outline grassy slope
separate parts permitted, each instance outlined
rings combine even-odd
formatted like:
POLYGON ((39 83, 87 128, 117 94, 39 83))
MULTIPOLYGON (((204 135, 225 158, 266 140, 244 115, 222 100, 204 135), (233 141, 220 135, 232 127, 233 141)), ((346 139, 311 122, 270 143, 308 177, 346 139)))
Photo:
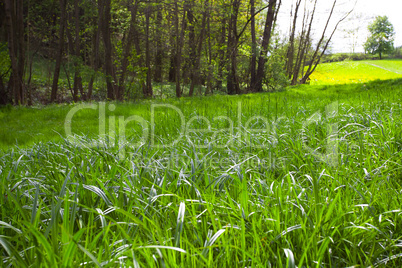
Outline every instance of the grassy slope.
MULTIPOLYGON (((0 155, 0 245, 0 257, 3 264, 13 263, 20 267, 29 264, 55 267, 55 263, 69 267, 87 262, 112 267, 119 265, 151 267, 198 266, 268 266, 281 267, 294 264, 300 267, 320 264, 325 267, 367 266, 387 264, 396 267, 401 265, 401 201, 400 193, 402 178, 402 80, 377 81, 360 84, 329 86, 304 86, 291 88, 285 93, 174 99, 165 101, 180 108, 187 121, 194 115, 203 116, 212 122, 211 130, 230 127, 226 121, 212 119, 217 116, 227 116, 234 121, 235 139, 222 149, 218 145, 227 140, 228 131, 217 134, 195 132, 190 140, 183 140, 174 147, 152 148, 147 144, 117 148, 106 142, 100 147, 87 148, 64 141, 53 130, 63 134, 63 119, 71 106, 53 106, 41 108, 16 108, 2 110, 0 125, 3 149, 13 147, 0 155), (327 154, 327 127, 338 125, 338 158, 333 162, 320 161, 317 153, 327 154), (265 133, 252 135, 244 131, 246 121, 256 115, 267 118, 269 127, 265 133), (339 113, 326 117, 325 106, 337 100, 339 113), (306 126, 305 121, 318 110, 324 116, 306 126), (15 149, 14 139, 26 145, 27 149, 15 149), (242 107, 242 124, 238 125, 238 102, 242 107), (41 139, 53 142, 31 145, 41 139), (206 144, 205 148, 197 148, 195 144, 206 144), (119 150, 124 150, 125 157, 121 159, 119 150)), ((180 118, 171 110, 159 110, 156 115, 155 133, 160 139, 159 144, 166 144, 180 127, 180 118)), ((75 117, 73 129, 94 138, 97 130, 97 111, 86 110, 75 117)), ((150 103, 146 101, 133 105, 120 103, 108 115, 138 115, 150 120, 150 103)), ((206 128, 203 120, 192 123, 193 128, 206 128)), ((254 128, 263 128, 264 122, 253 120, 254 128)))
POLYGON ((379 79, 380 80, 394 79, 402 77, 402 60, 384 60, 380 61, 363 61, 327 63, 319 65, 311 77, 311 85, 322 85, 326 84, 330 85, 337 84, 362 83, 379 79))

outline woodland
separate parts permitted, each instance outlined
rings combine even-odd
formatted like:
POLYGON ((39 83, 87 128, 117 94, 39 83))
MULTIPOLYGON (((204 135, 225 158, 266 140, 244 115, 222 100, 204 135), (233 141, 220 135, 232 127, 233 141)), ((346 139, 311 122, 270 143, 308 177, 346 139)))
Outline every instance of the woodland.
POLYGON ((325 1, 294 1, 289 14, 290 29, 286 36, 280 35, 277 29, 277 18, 282 6, 282 0, 236 0, 224 1, 202 0, 152 1, 128 0, 78 0, 42 1, 4 0, 0 5, 0 48, 1 58, 0 81, 0 104, 29 105, 38 101, 44 103, 99 100, 128 100, 168 95, 163 92, 171 90, 171 96, 179 97, 184 96, 222 94, 237 94, 278 90, 290 84, 305 84, 318 65, 339 25, 352 11, 334 17, 339 4, 334 0, 326 14, 320 32, 314 29, 317 23, 316 8, 325 1), (46 78, 34 73, 37 68, 46 68, 46 78))

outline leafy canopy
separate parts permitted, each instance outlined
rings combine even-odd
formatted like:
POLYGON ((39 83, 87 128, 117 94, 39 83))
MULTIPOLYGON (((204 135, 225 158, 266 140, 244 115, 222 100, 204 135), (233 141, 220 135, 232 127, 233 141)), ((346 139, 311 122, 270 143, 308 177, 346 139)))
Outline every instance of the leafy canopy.
POLYGON ((387 16, 377 16, 376 18, 368 27, 370 34, 364 46, 365 50, 373 54, 379 54, 381 59, 382 54, 392 52, 393 48, 394 34, 394 27, 389 21, 387 16))

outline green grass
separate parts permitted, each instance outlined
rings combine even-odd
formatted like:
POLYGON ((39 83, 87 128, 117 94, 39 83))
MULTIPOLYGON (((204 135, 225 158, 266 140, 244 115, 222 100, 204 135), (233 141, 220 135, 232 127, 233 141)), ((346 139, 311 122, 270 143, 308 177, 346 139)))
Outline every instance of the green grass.
POLYGON ((379 61, 348 61, 332 63, 327 63, 319 65, 316 70, 311 76, 311 85, 331 85, 338 84, 361 83, 365 83, 370 81, 379 80, 397 79, 402 77, 402 60, 383 60, 379 61))
POLYGON ((391 60, 371 61, 367 61, 367 63, 372 64, 379 66, 388 70, 402 75, 402 60, 400 60, 394 59, 396 60, 391 60))
POLYGON ((72 130, 81 144, 65 138, 64 118, 75 105, 57 105, 33 108, 7 107, 0 109, 0 138, 3 151, 0 155, 0 260, 2 266, 24 267, 29 266, 58 267, 96 266, 109 267, 321 267, 400 267, 402 263, 402 212, 401 208, 402 158, 402 79, 369 82, 362 84, 301 86, 289 88, 286 92, 236 96, 218 96, 123 103, 106 104, 106 133, 113 134, 98 138, 100 104, 94 102, 96 110, 86 109, 75 114, 72 121, 72 130), (144 128, 134 123, 127 124, 126 143, 118 146, 119 118, 136 115, 144 119, 151 134, 151 108, 154 103, 173 105, 169 108, 155 108, 154 121, 155 146, 151 146, 150 138, 139 143, 144 128), (167 145, 178 136, 182 119, 172 106, 181 110, 188 127, 194 130, 174 146, 167 145), (216 118, 225 115, 228 119, 216 118))

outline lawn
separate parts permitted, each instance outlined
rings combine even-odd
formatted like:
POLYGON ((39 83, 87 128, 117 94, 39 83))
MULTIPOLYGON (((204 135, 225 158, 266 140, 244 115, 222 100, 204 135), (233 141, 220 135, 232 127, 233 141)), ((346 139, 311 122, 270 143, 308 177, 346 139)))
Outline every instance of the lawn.
POLYGON ((402 60, 383 60, 379 61, 347 61, 341 62, 320 64, 311 76, 311 85, 329 85, 340 84, 361 83, 365 83, 370 81, 379 80, 397 79, 402 77, 402 60))
POLYGON ((362 62, 325 65, 321 70, 340 67, 332 72, 340 78, 345 69, 368 70, 383 80, 370 81, 367 75, 365 82, 345 85, 325 85, 325 77, 321 84, 292 87, 283 92, 233 96, 218 96, 139 101, 134 103, 95 103, 79 110, 77 105, 54 105, 43 107, 5 107, 0 110, 0 138, 2 151, 0 155, 0 259, 3 266, 23 267, 27 266, 68 267, 86 266, 117 267, 351 267, 400 267, 402 263, 402 212, 401 208, 402 158, 402 79, 384 80, 395 76, 391 73, 362 62), (65 136, 66 117, 74 108, 78 111, 66 122, 75 138, 65 136))

